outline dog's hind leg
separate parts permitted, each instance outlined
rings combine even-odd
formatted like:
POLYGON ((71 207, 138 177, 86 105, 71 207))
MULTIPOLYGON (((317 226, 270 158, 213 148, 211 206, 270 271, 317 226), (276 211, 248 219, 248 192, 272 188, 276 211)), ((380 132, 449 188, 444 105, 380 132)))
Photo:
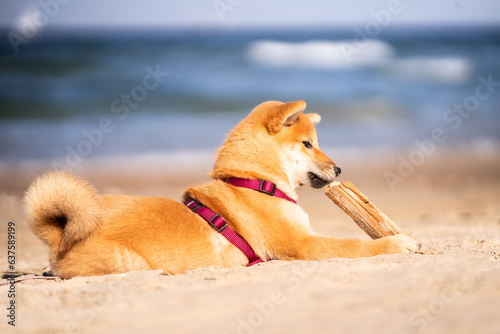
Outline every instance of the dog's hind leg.
POLYGON ((51 258, 51 264, 54 274, 63 278, 70 278, 76 276, 88 276, 108 274, 116 274, 131 271, 150 270, 151 268, 145 259, 137 252, 117 242, 115 243, 108 242, 108 243, 89 242, 85 245, 77 245, 68 252, 56 254, 51 258))

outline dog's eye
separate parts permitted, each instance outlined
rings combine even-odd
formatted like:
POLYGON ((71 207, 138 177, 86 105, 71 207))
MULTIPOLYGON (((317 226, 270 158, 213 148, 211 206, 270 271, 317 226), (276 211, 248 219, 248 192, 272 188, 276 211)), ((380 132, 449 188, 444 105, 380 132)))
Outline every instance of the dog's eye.
POLYGON ((305 148, 310 149, 313 147, 310 141, 304 141, 302 142, 305 148))

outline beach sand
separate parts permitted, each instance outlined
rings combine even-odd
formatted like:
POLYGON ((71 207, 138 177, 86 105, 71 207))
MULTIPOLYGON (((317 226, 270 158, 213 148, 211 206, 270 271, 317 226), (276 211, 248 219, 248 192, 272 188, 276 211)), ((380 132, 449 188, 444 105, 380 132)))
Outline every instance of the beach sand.
MULTIPOLYGON (((431 155, 394 189, 390 189, 384 177, 385 171, 397 172, 397 156, 334 159, 342 168, 341 181, 349 179, 395 222, 422 242, 421 252, 414 254, 385 255, 359 259, 333 259, 315 262, 299 261, 273 261, 248 268, 204 268, 176 276, 163 275, 160 271, 129 272, 124 274, 53 281, 41 280, 24 281, 15 285, 16 327, 8 326, 9 285, 0 286, 0 333, 133 333, 137 332, 188 333, 490 333, 500 333, 500 155, 492 151, 487 154, 459 151, 431 155)), ((119 165, 120 171, 95 162, 81 169, 81 175, 90 180, 103 193, 128 194, 177 198, 185 187, 206 180, 212 160, 189 168, 170 164, 119 165)), ((22 196, 33 177, 47 167, 30 164, 19 166, 2 165, 0 171, 0 256, 1 270, 7 271, 7 221, 16 223, 16 271, 38 274, 48 270, 48 249, 24 225, 22 196)), ((319 233, 341 238, 369 239, 360 228, 324 195, 323 190, 300 189, 299 202, 309 214, 313 229, 319 233)))

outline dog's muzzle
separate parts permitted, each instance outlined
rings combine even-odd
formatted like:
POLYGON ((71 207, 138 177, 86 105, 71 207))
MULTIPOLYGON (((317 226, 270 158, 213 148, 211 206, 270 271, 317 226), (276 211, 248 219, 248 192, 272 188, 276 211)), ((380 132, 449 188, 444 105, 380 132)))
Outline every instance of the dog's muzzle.
POLYGON ((308 179, 309 177, 311 187, 316 188, 321 188, 334 181, 334 178, 339 176, 341 173, 341 168, 337 166, 334 166, 334 167, 330 169, 326 172, 319 174, 312 172, 308 172, 308 179))
POLYGON ((309 177, 311 187, 316 188, 321 188, 325 186, 329 183, 333 181, 333 177, 329 178, 331 177, 326 178, 324 177, 320 177, 318 174, 311 172, 308 173, 308 179, 309 177))

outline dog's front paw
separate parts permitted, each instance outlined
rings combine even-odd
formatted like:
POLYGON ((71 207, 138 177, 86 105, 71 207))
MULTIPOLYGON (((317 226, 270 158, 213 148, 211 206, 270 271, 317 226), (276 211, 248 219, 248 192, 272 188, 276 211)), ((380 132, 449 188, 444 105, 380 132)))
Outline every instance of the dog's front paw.
POLYGON ((399 234, 391 236, 385 237, 382 239, 390 242, 390 246, 389 248, 391 253, 410 253, 417 252, 421 247, 421 243, 415 239, 409 236, 402 234, 399 234))

